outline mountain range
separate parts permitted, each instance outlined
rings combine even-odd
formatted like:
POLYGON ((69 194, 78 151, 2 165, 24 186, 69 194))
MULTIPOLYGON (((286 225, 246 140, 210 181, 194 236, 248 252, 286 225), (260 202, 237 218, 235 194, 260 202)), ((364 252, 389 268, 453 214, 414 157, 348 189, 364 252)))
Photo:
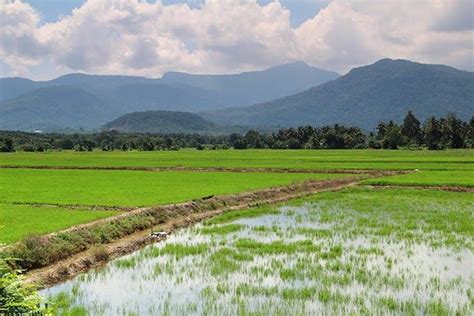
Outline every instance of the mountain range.
POLYGON ((449 66, 424 64, 403 60, 383 59, 371 65, 355 68, 345 75, 297 94, 250 106, 202 113, 203 118, 223 124, 239 124, 249 126, 265 126, 282 127, 308 125, 318 126, 337 123, 348 125, 355 125, 370 131, 380 121, 394 120, 400 122, 409 109, 420 119, 424 120, 433 115, 444 116, 449 113, 454 113, 461 118, 467 120, 474 114, 474 73, 455 69, 449 66))
POLYGON ((46 131, 59 130, 66 128, 93 130, 120 116, 134 112, 144 112, 156 120, 155 124, 140 113, 122 117, 111 125, 104 125, 127 131, 164 131, 177 132, 184 131, 193 119, 201 123, 207 119, 206 128, 195 126, 200 131, 214 131, 214 123, 221 130, 232 130, 232 126, 269 130, 284 127, 307 125, 317 126, 337 123, 358 126, 370 131, 381 120, 401 121, 408 110, 412 110, 419 119, 424 120, 432 115, 443 116, 452 112, 467 121, 474 113, 474 73, 440 65, 421 64, 405 60, 383 59, 373 64, 355 68, 343 75, 318 69, 301 62, 277 66, 265 70, 231 75, 202 75, 173 72, 166 73, 159 79, 125 76, 112 76, 73 74, 63 76, 50 81, 36 81, 20 78, 0 78, 0 129, 29 131, 39 129, 46 131), (193 112, 201 117, 181 113, 173 115, 165 111, 193 112), (165 123, 165 119, 174 120, 175 129, 165 123))
POLYGON ((65 75, 49 81, 34 81, 22 78, 0 78, 0 129, 27 130, 52 130, 63 128, 83 128, 87 130, 98 128, 103 124, 121 115, 137 111, 164 110, 197 112, 235 106, 249 105, 258 102, 268 101, 279 97, 302 91, 310 87, 338 77, 337 73, 318 69, 301 62, 289 63, 264 70, 230 75, 201 75, 173 72, 164 74, 162 78, 154 79, 141 77, 74 74, 65 75), (51 116, 51 111, 57 115, 51 116))

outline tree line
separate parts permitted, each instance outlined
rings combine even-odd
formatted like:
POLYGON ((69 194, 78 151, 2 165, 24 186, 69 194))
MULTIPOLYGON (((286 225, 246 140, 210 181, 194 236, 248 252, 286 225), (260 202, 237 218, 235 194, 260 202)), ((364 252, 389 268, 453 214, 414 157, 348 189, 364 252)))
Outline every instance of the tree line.
POLYGON ((358 127, 348 127, 338 124, 320 127, 305 126, 281 129, 273 133, 261 133, 255 130, 249 130, 246 134, 212 135, 188 134, 138 134, 120 133, 116 131, 106 131, 98 133, 86 134, 33 133, 5 131, 0 131, 0 152, 25 151, 69 150, 84 151, 101 150, 105 151, 120 150, 126 151, 131 150, 147 151, 164 150, 177 150, 181 148, 212 149, 236 149, 259 148, 284 149, 357 149, 369 148, 376 149, 396 149, 401 147, 416 148, 427 148, 431 150, 436 150, 450 148, 474 148, 474 116, 466 123, 451 113, 444 118, 431 117, 422 124, 410 110, 400 125, 393 121, 385 122, 380 122, 372 132, 366 133, 358 127))

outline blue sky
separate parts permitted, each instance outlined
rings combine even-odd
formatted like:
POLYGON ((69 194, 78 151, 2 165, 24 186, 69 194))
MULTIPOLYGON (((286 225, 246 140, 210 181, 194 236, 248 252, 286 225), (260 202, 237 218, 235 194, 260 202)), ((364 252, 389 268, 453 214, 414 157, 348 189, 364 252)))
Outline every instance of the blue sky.
POLYGON ((301 60, 315 67, 345 73, 355 67, 372 63, 382 58, 403 59, 434 64, 446 64, 464 70, 474 70, 474 1, 470 0, 293 0, 186 0, 164 0, 158 3, 150 0, 0 0, 0 77, 19 76, 40 80, 50 79, 66 73, 115 74, 157 77, 168 71, 181 71, 193 73, 233 73, 263 69, 280 64, 301 60), (173 5, 187 2, 189 6, 173 5))
MULTIPOLYGON (((62 16, 69 15, 73 9, 82 5, 86 0, 26 0, 29 4, 39 12, 44 22, 53 22, 62 16)), ((290 21, 292 26, 298 26, 305 21, 317 14, 321 8, 325 7, 330 2, 323 0, 282 0, 281 3, 291 11, 290 21)), ((202 1, 196 0, 180 1, 182 0, 162 0, 162 4, 188 3, 191 7, 195 8, 202 4, 202 1)), ((265 5, 273 0, 259 0, 258 3, 265 5)), ((155 2, 152 0, 148 0, 148 2, 155 2)))
POLYGON ((24 2, 26 2, 39 12, 44 22, 53 22, 62 16, 69 15, 73 9, 78 7, 82 5, 86 0, 28 0, 24 2))

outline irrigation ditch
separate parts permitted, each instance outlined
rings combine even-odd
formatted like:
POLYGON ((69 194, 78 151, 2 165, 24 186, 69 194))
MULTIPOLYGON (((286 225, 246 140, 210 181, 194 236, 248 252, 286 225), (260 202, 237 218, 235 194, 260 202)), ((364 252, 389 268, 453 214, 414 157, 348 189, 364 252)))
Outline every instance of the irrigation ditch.
POLYGON ((164 231, 170 234, 178 229, 187 227, 221 213, 260 205, 277 203, 314 194, 320 192, 338 190, 351 186, 358 185, 361 180, 377 177, 407 173, 411 171, 371 171, 366 173, 360 173, 340 179, 326 180, 310 180, 285 186, 271 188, 237 194, 205 198, 183 203, 150 207, 137 208, 115 216, 76 226, 58 232, 26 239, 5 248, 13 257, 22 259, 22 268, 26 270, 25 281, 34 284, 40 288, 46 288, 65 281, 80 273, 105 264, 110 260, 133 252, 149 244, 159 242, 165 238, 150 237, 150 228, 164 231))

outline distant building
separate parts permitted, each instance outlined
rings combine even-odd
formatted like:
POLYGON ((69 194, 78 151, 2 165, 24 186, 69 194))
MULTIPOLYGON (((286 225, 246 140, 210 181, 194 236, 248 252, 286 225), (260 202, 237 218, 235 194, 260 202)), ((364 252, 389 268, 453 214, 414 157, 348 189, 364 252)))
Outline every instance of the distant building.
POLYGON ((43 132, 40 130, 35 130, 34 133, 35 133, 39 134, 43 132))

